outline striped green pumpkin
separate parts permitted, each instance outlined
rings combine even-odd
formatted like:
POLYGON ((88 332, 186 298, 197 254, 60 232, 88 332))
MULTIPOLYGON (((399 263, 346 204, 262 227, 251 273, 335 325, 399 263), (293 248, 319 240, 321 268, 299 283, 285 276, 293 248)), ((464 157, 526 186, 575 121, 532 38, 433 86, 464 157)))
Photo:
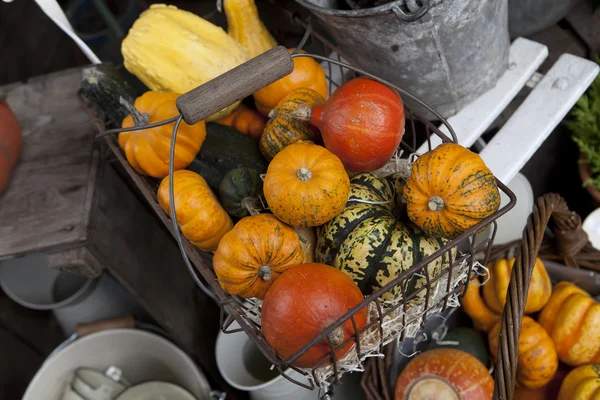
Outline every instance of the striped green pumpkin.
MULTIPOLYGON (((344 211, 324 225, 320 230, 316 247, 316 256, 317 262, 329 264, 338 268, 350 276, 360 288, 363 294, 368 295, 381 288, 425 257, 434 253, 444 245, 444 240, 426 236, 421 233, 412 225, 398 221, 393 215, 394 203, 394 190, 386 180, 370 173, 362 173, 354 176, 351 180, 350 198, 344 211)), ((426 277, 415 275, 405 280, 404 291, 407 296, 425 285, 426 277)), ((427 268, 430 279, 439 274, 442 268, 448 266, 447 253, 428 264, 427 268)), ((402 293, 402 288, 398 285, 384 294, 383 299, 390 301, 399 297, 402 293)), ((425 291, 421 290, 418 295, 423 296, 425 291)))
POLYGON ((323 103, 325 101, 319 93, 309 88, 300 88, 295 90, 282 99, 273 110, 269 113, 269 120, 260 139, 259 146, 261 153, 267 160, 271 161, 275 155, 288 146, 299 141, 313 141, 313 132, 309 123, 298 120, 293 114, 298 108, 307 106, 310 108, 323 103))
POLYGON ((259 197, 262 193, 263 184, 258 171, 252 168, 247 168, 243 167, 229 171, 224 177, 219 186, 219 196, 222 207, 232 216, 242 218, 251 214, 249 210, 261 208, 261 203, 259 197))

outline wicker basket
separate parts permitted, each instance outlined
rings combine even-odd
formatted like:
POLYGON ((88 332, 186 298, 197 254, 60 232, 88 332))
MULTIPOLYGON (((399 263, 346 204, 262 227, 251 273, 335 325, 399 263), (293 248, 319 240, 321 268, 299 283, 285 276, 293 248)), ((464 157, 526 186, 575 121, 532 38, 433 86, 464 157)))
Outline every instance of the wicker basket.
MULTIPOLYGON (((518 339, 531 277, 536 258, 540 255, 548 259, 558 259, 573 267, 592 265, 598 267, 600 259, 600 251, 593 248, 581 226, 581 218, 576 213, 569 210, 562 196, 552 193, 541 196, 537 201, 529 218, 521 240, 493 248, 489 258, 492 260, 504 257, 510 252, 516 250, 516 260, 512 270, 507 299, 502 316, 502 321, 497 359, 494 369, 495 381, 494 400, 509 400, 513 398, 518 354, 518 339), (552 216, 553 228, 547 238, 543 238, 552 216)), ((386 360, 370 360, 365 367, 365 373, 362 378, 362 386, 369 400, 394 400, 394 395, 389 381, 390 361, 386 360)), ((392 345, 387 353, 393 352, 392 345)))

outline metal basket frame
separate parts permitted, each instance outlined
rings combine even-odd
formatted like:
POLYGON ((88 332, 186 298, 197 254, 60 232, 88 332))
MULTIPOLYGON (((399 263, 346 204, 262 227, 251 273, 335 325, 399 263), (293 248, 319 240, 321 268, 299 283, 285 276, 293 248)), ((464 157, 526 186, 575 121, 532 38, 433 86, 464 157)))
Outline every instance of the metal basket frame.
MULTIPOLYGON (((175 215, 175 201, 171 201, 171 216, 165 213, 158 202, 155 190, 155 182, 146 177, 141 176, 130 166, 112 133, 123 131, 119 129, 105 131, 103 122, 96 118, 92 121, 110 149, 157 215, 177 241, 192 277, 203 291, 214 299, 221 309, 220 325, 223 332, 228 333, 244 331, 266 357, 287 380, 309 389, 315 389, 316 369, 331 362, 334 371, 332 383, 339 384, 339 375, 335 356, 336 352, 353 342, 360 358, 361 354, 360 335, 376 325, 382 334, 382 320, 401 307, 406 311, 415 298, 425 303, 424 314, 413 320, 407 320, 405 312, 403 316, 403 326, 421 319, 420 325, 424 326, 428 310, 441 305, 442 310, 448 308, 448 298, 464 290, 462 284, 451 290, 452 273, 454 268, 466 261, 468 265, 468 280, 472 279, 475 254, 481 252, 486 263, 492 247, 497 228, 496 220, 515 205, 516 197, 504 184, 496 179, 499 189, 508 197, 509 202, 495 213, 448 243, 437 251, 414 265, 380 289, 370 295, 327 328, 288 359, 281 359, 267 343, 258 324, 252 320, 257 314, 245 300, 228 294, 222 289, 212 268, 212 255, 199 250, 181 235, 176 219, 169 217, 175 215), (295 367, 291 364, 317 343, 326 339, 331 351, 309 372, 295 367), (350 322, 354 332, 345 342, 335 347, 327 335, 336 328, 350 322), (374 302, 378 317, 369 321, 364 328, 358 330, 355 315, 374 302), (447 276, 445 296, 435 304, 430 304, 432 286, 447 276), (383 307, 381 298, 385 293, 400 287, 401 301, 392 307, 383 307), (449 261, 448 266, 432 277, 428 272, 427 266, 439 257, 445 256, 449 261), (425 277, 425 284, 411 293, 405 293, 405 285, 416 273, 425 277), (307 385, 288 376, 285 371, 289 368, 312 378, 307 385), (492 225, 492 236, 477 243, 477 233, 492 225), (452 250, 461 246, 462 254, 453 259, 452 250), (240 329, 228 329, 234 319, 240 325, 240 329)), ((319 34, 311 31, 310 24, 306 24, 307 32, 298 49, 302 47, 310 35, 322 43, 326 54, 333 50, 338 53, 338 61, 320 55, 303 53, 292 55, 296 57, 310 57, 328 64, 330 93, 339 85, 331 80, 332 68, 339 67, 342 78, 347 71, 374 79, 394 89, 404 98, 410 98, 436 115, 450 134, 450 138, 431 122, 414 113, 405 104, 406 130, 399 148, 413 155, 417 148, 417 135, 424 135, 430 152, 432 134, 438 136, 444 143, 457 141, 454 131, 445 119, 425 103, 411 94, 375 76, 340 61, 341 54, 319 34), (419 123, 424 132, 420 134, 417 130, 419 123), (410 145, 406 140, 410 136, 410 145)), ((179 116, 163 121, 162 125, 175 122, 171 145, 171 161, 174 155, 177 128, 183 117, 179 116)), ((169 170, 170 195, 173 199, 173 161, 169 170)), ((399 341, 405 337, 404 329, 400 332, 399 341)), ((137 127, 144 130, 150 126, 137 127)), ((385 346, 381 340, 380 350, 385 346)))

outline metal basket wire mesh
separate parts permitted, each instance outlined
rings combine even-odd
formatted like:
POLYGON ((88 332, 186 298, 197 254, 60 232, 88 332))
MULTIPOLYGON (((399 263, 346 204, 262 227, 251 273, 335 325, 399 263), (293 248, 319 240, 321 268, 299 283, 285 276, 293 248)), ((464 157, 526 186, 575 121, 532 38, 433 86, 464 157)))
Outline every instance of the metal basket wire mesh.
MULTIPOLYGON (((386 285, 365 298, 362 303, 349 311, 288 359, 281 359, 267 343, 260 329, 260 305, 226 293, 219 284, 211 266, 212 255, 196 249, 180 232, 176 219, 170 217, 175 215, 175 202, 173 194, 173 162, 177 129, 182 119, 181 115, 162 122, 130 129, 146 129, 150 127, 174 123, 171 145, 171 159, 169 175, 171 206, 170 215, 166 214, 158 203, 155 188, 155 182, 148 178, 141 176, 130 166, 112 133, 118 133, 124 129, 104 130, 104 125, 96 118, 94 122, 102 137, 160 219, 175 237, 190 273, 198 286, 221 307, 220 323, 222 331, 229 333, 243 330, 284 377, 293 382, 309 389, 328 383, 338 384, 343 370, 334 355, 348 344, 353 344, 358 364, 374 351, 372 343, 369 351, 364 348, 366 334, 377 337, 377 352, 382 353, 383 346, 391 340, 402 340, 407 333, 405 328, 416 324, 422 328, 429 313, 440 311, 449 307, 449 301, 459 295, 464 288, 465 277, 470 280, 474 273, 475 253, 481 254, 484 265, 489 255, 496 231, 496 219, 512 208, 516 201, 514 194, 497 179, 498 188, 508 197, 509 202, 495 213, 453 240, 449 241, 440 249, 409 268, 386 285), (330 354, 323 358, 318 365, 308 371, 293 367, 292 363, 314 345, 325 340, 330 348, 330 354), (335 347, 328 336, 333 330, 343 325, 352 327, 353 335, 343 343, 335 347), (364 328, 359 328, 355 316, 364 308, 369 309, 369 320, 364 328), (286 372, 288 367, 308 377, 308 384, 290 378, 286 372), (400 328, 390 334, 383 331, 392 317, 399 321, 400 328), (408 283, 416 276, 422 277, 422 284, 410 292, 406 290, 408 283), (382 299, 385 294, 400 290, 400 296, 393 304, 382 299), (443 256, 446 266, 439 271, 431 271, 429 267, 443 256), (491 227, 491 236, 480 239, 477 234, 487 227, 491 227), (234 319, 240 325, 240 329, 234 330, 228 328, 234 319), (322 371, 324 367, 329 369, 324 382, 322 371), (419 309, 418 315, 411 315, 410 310, 419 309), (458 271, 463 278, 457 280, 458 271)), ((343 56, 322 37, 310 29, 310 25, 302 22, 307 29, 307 33, 298 47, 300 50, 308 40, 321 46, 323 54, 335 53, 335 59, 316 54, 296 53, 292 57, 311 57, 322 63, 328 77, 330 93, 344 81, 359 76, 367 76, 397 90, 402 98, 411 98, 437 116, 450 134, 446 135, 431 122, 414 113, 405 105, 406 130, 399 148, 405 156, 413 155, 420 144, 426 142, 431 151, 431 136, 435 135, 445 142, 457 142, 456 136, 447 121, 418 98, 391 84, 341 61, 343 56)))

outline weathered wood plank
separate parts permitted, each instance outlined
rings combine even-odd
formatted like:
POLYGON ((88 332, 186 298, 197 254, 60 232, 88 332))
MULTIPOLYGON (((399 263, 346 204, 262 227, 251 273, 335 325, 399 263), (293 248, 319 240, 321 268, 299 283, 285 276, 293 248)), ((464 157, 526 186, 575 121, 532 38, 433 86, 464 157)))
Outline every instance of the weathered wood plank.
POLYGON ((101 158, 94 144, 89 114, 84 110, 77 97, 81 70, 72 70, 34 79, 28 83, 11 89, 9 100, 23 126, 25 134, 25 152, 11 186, 0 199, 0 258, 43 250, 54 268, 95 276, 104 268, 108 269, 158 323, 162 325, 176 342, 193 356, 215 387, 226 389, 233 400, 237 393, 227 385, 217 371, 214 355, 214 346, 219 326, 218 307, 197 288, 189 274, 176 244, 145 201, 141 201, 112 166, 101 158))
POLYGON ((37 251, 49 250, 82 242, 86 239, 87 205, 86 199, 91 170, 95 167, 92 155, 93 136, 88 115, 84 112, 77 96, 81 73, 80 69, 73 69, 30 80, 27 84, 14 87, 8 92, 8 102, 17 116, 23 132, 24 149, 8 188, 0 198, 0 258, 37 251))

